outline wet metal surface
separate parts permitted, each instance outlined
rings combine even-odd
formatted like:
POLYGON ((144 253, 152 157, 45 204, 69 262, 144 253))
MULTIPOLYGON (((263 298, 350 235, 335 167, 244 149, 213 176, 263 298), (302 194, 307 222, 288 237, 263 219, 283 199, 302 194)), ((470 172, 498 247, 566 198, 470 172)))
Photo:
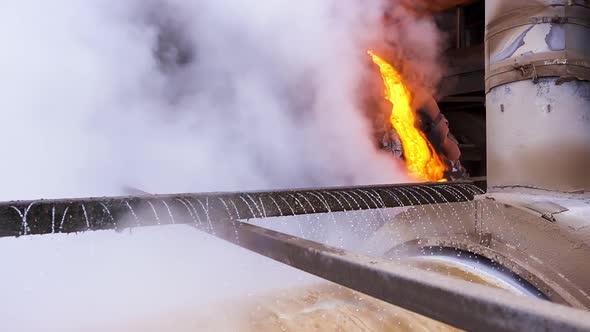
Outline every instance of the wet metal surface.
POLYGON ((471 200, 479 189, 470 184, 424 183, 357 187, 353 188, 335 188, 291 190, 264 192, 177 194, 171 195, 146 195, 119 197, 25 201, 19 201, 0 203, 0 236, 14 236, 51 233, 65 233, 106 229, 120 229, 130 227, 181 223, 205 226, 211 231, 217 221, 224 219, 243 219, 371 209, 463 201, 471 200), (405 188, 418 188, 426 195, 408 195, 405 188))
POLYGON ((507 292, 404 266, 380 259, 357 254, 237 221, 220 223, 216 236, 273 259, 376 298, 462 329, 473 330, 508 331, 541 330, 570 331, 590 331, 590 313, 560 305, 513 295, 507 292))

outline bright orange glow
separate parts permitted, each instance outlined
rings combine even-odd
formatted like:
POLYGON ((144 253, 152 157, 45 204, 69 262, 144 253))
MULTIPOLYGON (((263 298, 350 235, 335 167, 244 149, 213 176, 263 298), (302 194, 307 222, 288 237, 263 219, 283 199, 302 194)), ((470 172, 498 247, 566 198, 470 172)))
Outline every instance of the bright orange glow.
POLYGON ((407 167, 411 175, 421 180, 435 182, 447 181, 443 178, 446 167, 437 154, 430 143, 422 132, 415 126, 416 122, 416 116, 411 107, 411 95, 403 83, 401 76, 394 67, 371 51, 367 51, 374 63, 379 67, 384 86, 385 97, 392 105, 392 110, 390 118, 390 122, 400 138, 407 167))

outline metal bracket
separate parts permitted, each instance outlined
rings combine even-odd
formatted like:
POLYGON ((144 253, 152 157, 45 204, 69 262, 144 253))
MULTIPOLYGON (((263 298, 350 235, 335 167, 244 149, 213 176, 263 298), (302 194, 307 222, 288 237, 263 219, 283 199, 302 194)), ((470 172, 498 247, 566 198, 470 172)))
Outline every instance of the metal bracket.
POLYGON ((535 64, 531 63, 527 64, 517 64, 513 65, 513 69, 520 71, 523 78, 530 77, 534 83, 538 83, 538 75, 537 73, 535 64), (532 69, 531 73, 528 72, 532 69))
POLYGON ((555 215, 563 212, 568 211, 568 209, 560 205, 550 201, 540 201, 538 202, 534 202, 524 205, 524 207, 535 212, 539 213, 542 218, 549 221, 549 222, 554 223, 557 221, 555 215))

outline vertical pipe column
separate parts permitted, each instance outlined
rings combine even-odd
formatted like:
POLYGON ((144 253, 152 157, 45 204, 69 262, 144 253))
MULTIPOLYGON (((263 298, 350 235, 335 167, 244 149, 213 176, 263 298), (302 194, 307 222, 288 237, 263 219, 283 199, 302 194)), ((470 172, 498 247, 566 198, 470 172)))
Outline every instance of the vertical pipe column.
POLYGON ((529 187, 560 191, 590 190, 590 6, 587 1, 529 0, 522 1, 498 0, 486 2, 486 32, 485 61, 486 65, 487 179, 489 189, 505 187, 529 187))

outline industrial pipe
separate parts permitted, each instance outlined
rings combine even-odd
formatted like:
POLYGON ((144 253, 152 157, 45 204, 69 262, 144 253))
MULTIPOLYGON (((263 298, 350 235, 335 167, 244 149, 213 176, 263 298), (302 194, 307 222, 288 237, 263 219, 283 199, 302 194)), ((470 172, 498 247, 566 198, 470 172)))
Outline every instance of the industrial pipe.
POLYGON ((488 188, 527 187, 566 192, 590 190, 590 95, 590 5, 588 1, 572 0, 531 0, 523 1, 499 0, 485 2, 486 8, 485 68, 486 72, 487 173, 488 188))
POLYGON ((243 219, 371 209, 452 202, 473 200, 475 194, 484 192, 477 187, 466 182, 452 184, 442 183, 405 184, 340 188, 290 190, 263 192, 176 194, 168 195, 145 195, 118 197, 24 201, 17 201, 0 203, 0 236, 16 236, 33 234, 78 232, 87 230, 118 229, 129 227, 182 223, 190 223, 213 230, 216 222, 225 219, 243 219))

